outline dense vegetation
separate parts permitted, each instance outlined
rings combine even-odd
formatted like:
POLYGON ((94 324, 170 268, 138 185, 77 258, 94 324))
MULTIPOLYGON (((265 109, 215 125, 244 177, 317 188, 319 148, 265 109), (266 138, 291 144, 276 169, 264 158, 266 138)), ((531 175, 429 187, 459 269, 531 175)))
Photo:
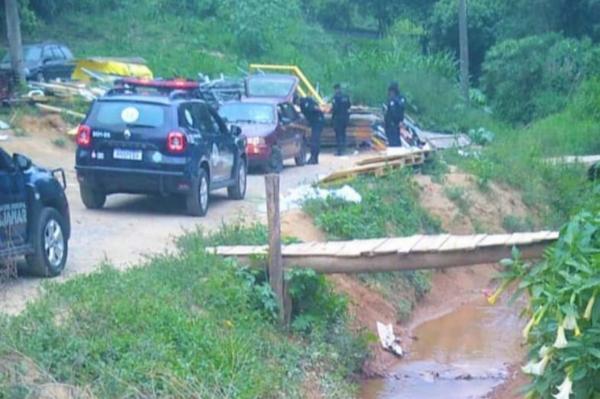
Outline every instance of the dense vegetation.
POLYGON ((264 243, 264 226, 253 226, 246 229, 233 226, 207 238, 198 233, 182 238, 183 251, 180 256, 158 256, 143 267, 120 272, 107 265, 97 273, 48 287, 47 293, 18 317, 0 319, 0 398, 40 397, 56 381, 73 386, 83 398, 86 391, 103 398, 137 397, 229 397, 233 398, 282 397, 306 397, 308 388, 327 397, 351 397, 355 385, 346 379, 360 368, 364 352, 363 340, 347 329, 345 298, 334 293, 324 278, 309 272, 295 271, 288 276, 294 307, 294 318, 290 333, 278 328, 274 318, 276 303, 263 273, 250 271, 205 253, 203 248, 206 243, 227 244, 239 242, 240 237, 246 237, 244 243, 264 243))
MULTIPOLYGON (((600 247, 600 190, 586 209, 578 214, 562 229, 560 239, 557 244, 547 251, 544 261, 537 265, 523 264, 516 252, 515 259, 505 262, 504 287, 513 282, 518 281, 518 292, 530 300, 526 313, 530 320, 522 334, 530 345, 529 362, 522 370, 533 377, 533 382, 527 388, 530 398, 546 398, 550 397, 583 399, 596 397, 600 391, 600 297, 600 260, 598 256, 600 247)), ((490 301, 495 302, 496 294, 490 301)))

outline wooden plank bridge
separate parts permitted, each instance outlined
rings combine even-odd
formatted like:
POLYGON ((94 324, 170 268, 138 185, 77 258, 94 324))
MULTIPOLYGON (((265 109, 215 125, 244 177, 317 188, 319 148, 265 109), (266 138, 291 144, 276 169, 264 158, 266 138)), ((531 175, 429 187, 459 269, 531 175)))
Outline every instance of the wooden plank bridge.
MULTIPOLYGON (((523 259, 541 258, 544 248, 558 239, 558 232, 542 231, 540 232, 491 235, 484 234, 474 235, 419 235, 404 237, 363 240, 301 243, 282 246, 283 268, 299 267, 310 268, 322 273, 365 273, 425 269, 436 269, 494 263, 511 256, 513 247, 519 248, 523 259)), ((236 258, 245 263, 252 263, 252 258, 265 257, 269 254, 269 246, 263 246, 224 246, 209 248, 210 252, 220 256, 236 258)))

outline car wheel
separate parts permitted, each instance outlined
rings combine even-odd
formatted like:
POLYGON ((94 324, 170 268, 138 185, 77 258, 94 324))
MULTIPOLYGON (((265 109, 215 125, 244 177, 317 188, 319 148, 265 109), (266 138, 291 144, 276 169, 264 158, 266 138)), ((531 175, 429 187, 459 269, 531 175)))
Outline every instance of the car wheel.
POLYGON ((246 193, 247 185, 247 169, 246 162, 241 158, 237 169, 236 176, 236 181, 234 185, 228 188, 228 195, 230 199, 236 200, 240 200, 244 199, 246 193))
POLYGON ((193 216, 205 216, 208 210, 209 196, 209 184, 208 175, 204 168, 200 168, 197 176, 193 178, 191 190, 186 199, 188 213, 193 216))
POLYGON ((301 148, 299 153, 298 154, 295 158, 295 162, 297 166, 302 166, 306 165, 307 161, 308 150, 307 149, 307 144, 305 140, 303 139, 301 144, 301 148))
POLYGON ((80 185, 80 196, 86 208, 91 209, 101 209, 105 205, 106 199, 106 193, 98 189, 85 185, 80 185))
POLYGON ((30 272, 36 276, 45 277, 53 277, 57 276, 61 273, 65 266, 68 254, 68 242, 65 229, 65 221, 63 217, 59 212, 52 208, 43 208, 37 223, 33 230, 33 240, 34 253, 26 257, 30 272))
POLYGON ((274 173, 278 174, 282 171, 284 167, 283 162, 284 164, 283 156, 282 152, 280 148, 275 145, 272 149, 271 154, 266 167, 268 173, 274 173))

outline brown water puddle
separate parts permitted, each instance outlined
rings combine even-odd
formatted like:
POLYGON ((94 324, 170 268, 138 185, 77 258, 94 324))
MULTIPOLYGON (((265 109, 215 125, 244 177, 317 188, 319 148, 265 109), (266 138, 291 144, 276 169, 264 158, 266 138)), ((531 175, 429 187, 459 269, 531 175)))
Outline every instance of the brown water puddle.
POLYGON ((364 399, 390 399, 395 398, 418 399, 452 399, 483 398, 507 378, 508 367, 521 359, 520 334, 522 323, 515 308, 500 305, 490 306, 482 300, 477 302, 468 304, 449 314, 422 324, 415 329, 413 335, 418 338, 411 346, 409 355, 393 369, 390 378, 365 381, 363 385, 360 397, 364 399))

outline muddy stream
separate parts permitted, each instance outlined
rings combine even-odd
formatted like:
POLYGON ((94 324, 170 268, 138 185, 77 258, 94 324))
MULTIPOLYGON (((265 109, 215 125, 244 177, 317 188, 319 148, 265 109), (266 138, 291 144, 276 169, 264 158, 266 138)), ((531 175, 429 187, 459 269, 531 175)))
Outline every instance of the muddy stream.
POLYGON ((368 380, 363 384, 360 397, 364 399, 389 399, 393 398, 414 399, 480 399, 486 397, 496 387, 507 379, 509 367, 521 359, 523 350, 520 346, 521 321, 515 308, 502 305, 490 306, 483 299, 462 306, 453 312, 441 317, 422 323, 414 329, 412 335, 416 338, 411 344, 407 356, 394 367, 387 378, 368 380))

